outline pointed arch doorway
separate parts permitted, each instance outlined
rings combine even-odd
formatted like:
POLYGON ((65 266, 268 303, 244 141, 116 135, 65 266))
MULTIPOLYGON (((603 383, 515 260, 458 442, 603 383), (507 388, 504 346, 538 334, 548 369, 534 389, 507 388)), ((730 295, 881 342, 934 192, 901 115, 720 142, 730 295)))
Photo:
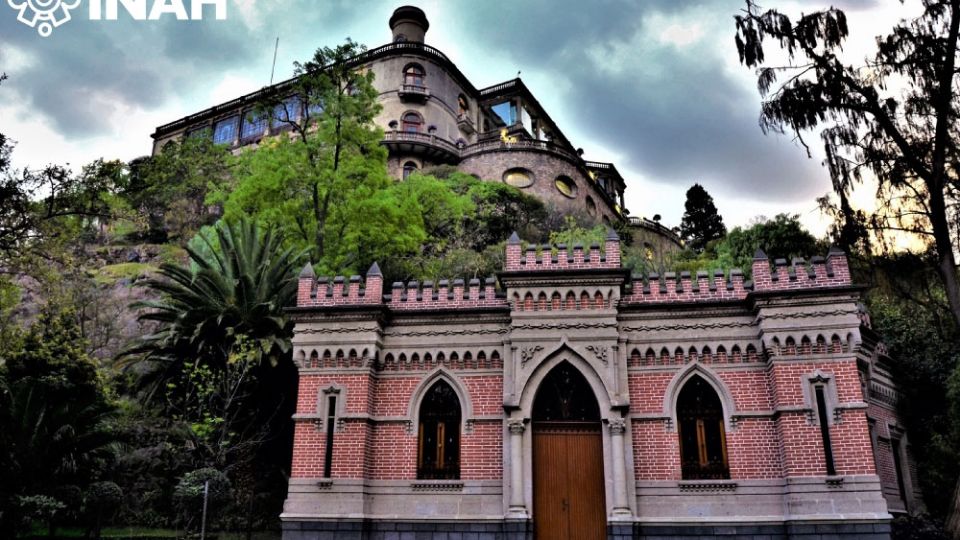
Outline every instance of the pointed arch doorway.
POLYGON ((606 511, 603 467, 603 446, 599 405, 588 382, 576 368, 567 362, 562 362, 552 369, 542 381, 536 393, 532 414, 533 440, 533 520, 536 540, 589 540, 606 537, 606 511))

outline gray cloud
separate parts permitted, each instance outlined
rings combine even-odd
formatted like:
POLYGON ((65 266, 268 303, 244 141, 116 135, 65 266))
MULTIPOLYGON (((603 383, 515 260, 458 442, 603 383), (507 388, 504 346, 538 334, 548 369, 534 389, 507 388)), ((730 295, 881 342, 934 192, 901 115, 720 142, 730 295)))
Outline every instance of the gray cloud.
MULTIPOLYGON (((477 10, 476 18, 499 17, 482 28, 483 41, 502 44, 500 52, 510 56, 522 69, 570 79, 561 101, 572 114, 578 131, 593 144, 610 148, 625 156, 626 165, 653 180, 683 187, 704 180, 724 194, 770 201, 806 201, 826 190, 825 172, 787 137, 764 136, 757 125, 760 97, 742 75, 728 72, 724 60, 737 55, 733 43, 733 16, 742 5, 739 1, 724 2, 728 15, 719 20, 717 2, 631 2, 610 0, 591 5, 586 15, 584 3, 575 0, 538 1, 511 4, 510 12, 498 14, 496 7, 484 2, 477 10), (659 28, 651 28, 643 22, 653 15, 677 16, 681 22, 700 23, 706 35, 689 49, 658 43, 659 28)), ((533 88, 534 93, 553 90, 533 88)), ((482 39, 480 33, 470 38, 482 39)))

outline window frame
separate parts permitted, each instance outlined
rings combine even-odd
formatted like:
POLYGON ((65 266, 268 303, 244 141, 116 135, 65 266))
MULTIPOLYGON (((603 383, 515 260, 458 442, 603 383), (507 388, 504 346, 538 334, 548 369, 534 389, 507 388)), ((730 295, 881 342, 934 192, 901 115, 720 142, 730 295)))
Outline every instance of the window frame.
POLYGON ((416 433, 417 439, 416 476, 418 480, 460 480, 462 471, 462 427, 465 414, 462 398, 452 383, 444 378, 437 378, 428 382, 417 406, 417 420, 416 433), (431 394, 441 387, 446 387, 447 396, 442 397, 449 401, 431 404, 431 394), (456 401, 455 411, 450 409, 434 414, 426 408, 432 405, 449 407, 456 401), (427 457, 432 455, 433 466, 426 464, 427 457), (449 444, 454 437, 457 443, 449 444))
POLYGON ((215 145, 222 145, 233 146, 238 141, 240 133, 240 117, 239 113, 216 120, 213 124, 213 131, 212 140, 215 145), (229 140, 218 140, 221 128, 221 126, 227 126, 230 128, 231 136, 229 140))
POLYGON ((425 124, 423 116, 418 112, 410 110, 405 112, 401 115, 400 124, 402 134, 403 133, 422 133, 422 129, 425 124), (413 117, 417 119, 416 123, 408 120, 408 117, 413 117), (414 131, 407 128, 411 126, 416 126, 414 131))
POLYGON ((691 376, 684 381, 677 392, 676 415, 681 468, 681 479, 686 480, 730 480, 729 451, 723 400, 719 391, 704 377, 698 373, 691 376), (709 413, 702 411, 698 414, 687 414, 684 401, 685 393, 698 379, 702 383, 701 392, 709 392, 715 402, 716 410, 709 413), (690 438, 687 431, 692 420, 695 431, 694 435, 698 460, 697 465, 689 465, 689 460, 685 459, 690 451, 684 438, 690 438), (717 464, 711 464, 710 453, 718 450, 721 458, 717 464))

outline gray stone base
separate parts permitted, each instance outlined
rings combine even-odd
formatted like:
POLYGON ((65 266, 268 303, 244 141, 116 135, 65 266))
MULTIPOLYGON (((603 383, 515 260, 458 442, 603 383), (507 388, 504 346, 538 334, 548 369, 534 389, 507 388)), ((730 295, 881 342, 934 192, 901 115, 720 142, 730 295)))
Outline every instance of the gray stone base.
MULTIPOLYGON (((283 526, 283 540, 533 540, 532 525, 528 522, 411 522, 342 520, 344 521, 286 521, 283 526)), ((608 540, 700 540, 710 537, 762 540, 890 540, 890 525, 886 522, 839 522, 810 524, 800 523, 750 525, 650 525, 617 523, 608 525, 608 540)))
POLYGON ((283 540, 529 540, 533 538, 529 522, 422 522, 346 521, 335 522, 283 522, 283 540))

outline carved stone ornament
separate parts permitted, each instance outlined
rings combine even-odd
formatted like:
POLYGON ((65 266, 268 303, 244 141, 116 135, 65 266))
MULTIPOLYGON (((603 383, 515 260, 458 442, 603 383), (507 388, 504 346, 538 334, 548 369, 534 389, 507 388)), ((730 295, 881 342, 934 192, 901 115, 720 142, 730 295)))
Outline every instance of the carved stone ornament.
POLYGON ((595 355, 598 360, 605 364, 608 362, 608 358, 609 348, 602 346, 596 346, 590 345, 585 348, 595 355))
POLYGON ((543 347, 539 345, 534 346, 526 347, 520 349, 521 361, 522 365, 526 364, 526 363, 534 358, 538 352, 542 351, 543 347))
POLYGON ((609 420, 608 424, 608 428, 611 434, 621 434, 625 433, 626 429, 626 420, 622 418, 614 418, 609 420))
POLYGON ((508 420, 508 426, 511 433, 516 434, 522 434, 525 430, 525 420, 521 419, 508 420))

